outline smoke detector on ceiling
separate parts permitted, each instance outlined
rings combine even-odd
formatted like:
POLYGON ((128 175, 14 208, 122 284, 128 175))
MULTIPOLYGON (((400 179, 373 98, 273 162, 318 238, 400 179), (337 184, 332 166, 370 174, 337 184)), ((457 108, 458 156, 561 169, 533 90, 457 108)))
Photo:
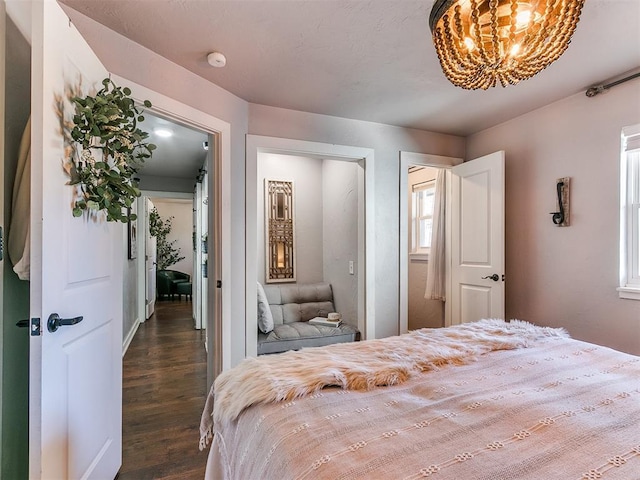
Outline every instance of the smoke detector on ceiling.
POLYGON ((220 68, 225 66, 226 64, 226 58, 222 53, 213 51, 207 55, 207 62, 213 67, 215 67, 220 68))

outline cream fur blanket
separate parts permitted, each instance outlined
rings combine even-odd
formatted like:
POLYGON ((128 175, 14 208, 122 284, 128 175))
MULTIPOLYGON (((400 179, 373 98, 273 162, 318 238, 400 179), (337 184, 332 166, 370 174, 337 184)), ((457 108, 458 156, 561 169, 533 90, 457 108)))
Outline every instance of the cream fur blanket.
POLYGON ((246 359, 236 366, 218 376, 207 401, 201 424, 201 449, 205 447, 212 436, 214 425, 234 421, 245 408, 255 404, 286 401, 312 393, 329 386, 337 386, 346 389, 363 390, 402 383, 413 374, 430 370, 446 364, 461 364, 469 362, 479 355, 492 351, 522 348, 539 339, 546 337, 568 337, 567 333, 562 329, 535 326, 526 322, 515 320, 508 323, 501 320, 490 319, 439 329, 420 329, 404 335, 360 342, 338 344, 246 359))

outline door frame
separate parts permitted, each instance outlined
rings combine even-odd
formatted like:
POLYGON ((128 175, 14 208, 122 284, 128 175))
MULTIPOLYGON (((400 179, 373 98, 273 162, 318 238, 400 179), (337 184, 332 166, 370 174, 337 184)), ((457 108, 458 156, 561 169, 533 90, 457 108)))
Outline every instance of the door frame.
MULTIPOLYGON (((6 231, 4 223, 4 169, 5 159, 4 155, 5 151, 5 82, 6 72, 5 68, 6 35, 6 9, 5 2, 0 3, 0 114, 0 207, 1 217, 0 226, 6 231)), ((4 263, 4 257, 7 256, 3 254, 0 260, 0 372, 4 372, 3 356, 4 342, 4 317, 3 313, 4 293, 3 277, 4 263)), ((3 406, 3 380, 0 378, 0 447, 1 447, 3 435, 2 434, 4 421, 3 416, 4 411, 3 406)), ((0 477, 2 473, 4 463, 2 460, 2 448, 0 448, 0 477)))
POLYGON ((246 245, 245 288, 245 357, 257 357, 257 337, 258 333, 257 320, 256 283, 258 277, 257 252, 257 194, 258 185, 257 174, 258 156, 262 153, 269 153, 358 162, 364 168, 364 174, 358 177, 359 190, 358 221, 358 326, 364 339, 375 338, 375 239, 374 150, 370 148, 348 146, 247 134, 246 139, 246 184, 245 241, 246 245))
MULTIPOLYGON (((409 221, 408 217, 409 213, 408 204, 406 200, 408 195, 408 169, 410 165, 449 169, 453 166, 463 163, 462 158, 401 151, 399 160, 400 166, 399 204, 400 210, 399 243, 399 334, 408 333, 408 284, 409 240, 408 233, 409 221)), ((446 244, 447 260, 450 251, 449 216, 447 215, 446 244)), ((451 321, 450 303, 445 302, 445 325, 449 325, 451 321)), ((447 299, 450 287, 449 276, 449 268, 446 268, 445 296, 447 299)), ((450 183, 448 174, 447 179, 447 189, 450 183)), ((448 259, 445 264, 450 265, 448 259)))
POLYGON ((207 171, 217 173, 217 175, 209 175, 209 192, 215 192, 217 201, 209 209, 209 221, 210 229, 217 228, 219 235, 215 247, 213 236, 209 235, 208 246, 211 258, 220 269, 222 285, 221 292, 216 292, 212 281, 207 292, 208 301, 212 315, 208 315, 206 328, 211 332, 219 332, 219 335, 209 335, 207 349, 209 353, 207 357, 209 386, 221 371, 231 368, 231 255, 221 255, 231 247, 231 127, 229 123, 120 76, 111 75, 116 84, 129 86, 133 92, 132 97, 141 104, 144 99, 151 101, 153 107, 148 110, 168 119, 202 131, 210 135, 213 140, 213 155, 208 156, 207 171), (220 301, 215 301, 220 294, 220 301))

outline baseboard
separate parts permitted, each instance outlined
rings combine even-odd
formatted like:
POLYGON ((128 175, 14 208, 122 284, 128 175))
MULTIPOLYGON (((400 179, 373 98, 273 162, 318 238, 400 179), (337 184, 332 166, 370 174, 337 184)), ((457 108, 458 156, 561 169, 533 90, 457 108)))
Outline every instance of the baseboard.
POLYGON ((139 319, 140 318, 136 318, 129 332, 124 340, 123 344, 123 348, 122 357, 125 355, 127 350, 137 331, 137 330, 141 323, 139 319))

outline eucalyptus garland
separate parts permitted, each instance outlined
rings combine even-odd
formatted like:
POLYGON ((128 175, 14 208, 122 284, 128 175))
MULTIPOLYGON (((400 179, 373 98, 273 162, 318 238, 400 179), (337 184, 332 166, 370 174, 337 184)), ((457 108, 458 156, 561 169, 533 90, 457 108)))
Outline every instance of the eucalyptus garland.
MULTIPOLYGON (((138 122, 144 122, 143 110, 130 98, 131 89, 117 86, 111 79, 107 78, 102 81, 103 88, 98 91, 95 96, 75 97, 71 100, 75 106, 71 136, 81 147, 79 155, 75 155, 69 172, 71 178, 69 185, 78 185, 79 191, 73 207, 73 215, 78 217, 87 212, 105 210, 107 221, 119 221, 125 223, 136 219, 136 215, 130 211, 133 201, 141 195, 135 175, 146 159, 150 158, 156 146, 145 141, 148 137, 147 133, 138 128, 138 122)), ((146 99, 143 105, 148 108, 153 105, 146 99)))

